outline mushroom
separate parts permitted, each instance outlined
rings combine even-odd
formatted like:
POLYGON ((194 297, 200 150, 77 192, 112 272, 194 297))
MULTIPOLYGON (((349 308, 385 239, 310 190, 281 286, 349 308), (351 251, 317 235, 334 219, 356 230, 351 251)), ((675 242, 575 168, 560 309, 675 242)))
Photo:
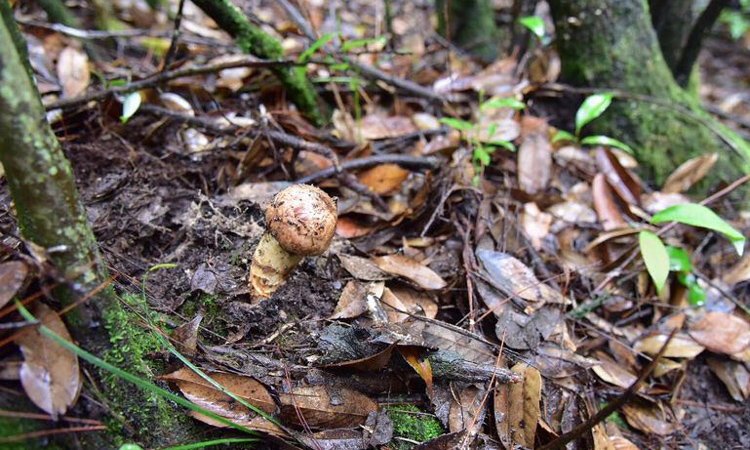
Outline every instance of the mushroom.
POLYGON ((286 188, 277 194, 265 212, 267 231, 262 237, 254 254, 250 272, 250 282, 255 292, 262 297, 268 297, 280 287, 291 272, 305 256, 319 255, 325 252, 332 240, 337 222, 337 210, 335 201, 321 189, 310 185, 299 184, 286 188))

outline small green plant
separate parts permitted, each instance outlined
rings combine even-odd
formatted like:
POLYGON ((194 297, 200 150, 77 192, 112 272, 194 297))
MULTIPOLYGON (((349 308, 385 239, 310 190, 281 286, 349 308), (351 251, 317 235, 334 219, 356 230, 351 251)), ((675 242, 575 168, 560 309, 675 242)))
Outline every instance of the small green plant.
POLYGON ((719 20, 722 23, 726 24, 731 37, 736 40, 744 36, 750 28, 750 0, 740 0, 739 3, 740 8, 736 10, 725 8, 721 13, 719 20))
MULTIPOLYGON (((639 233, 639 245, 641 254, 647 270, 656 287, 658 293, 661 293, 670 272, 676 272, 677 280, 689 290, 689 301, 691 305, 700 305, 706 300, 706 293, 698 283, 691 264, 689 256, 685 250, 677 247, 665 246, 659 236, 649 230, 644 230, 639 233)), ((745 237, 710 209, 700 204, 687 203, 677 205, 667 208, 653 216, 649 222, 655 225, 667 222, 677 222, 718 232, 728 238, 737 252, 741 256, 744 249, 745 237)))
POLYGON ((592 95, 586 98, 576 113, 575 126, 575 134, 560 129, 552 139, 552 142, 565 141, 569 141, 577 143, 580 145, 603 145, 618 148, 632 155, 634 151, 626 144, 620 141, 610 137, 602 135, 588 136, 581 139, 581 132, 584 126, 603 114, 611 104, 614 94, 610 93, 592 95))
POLYGON ((519 19, 519 23, 531 31, 538 39, 540 43, 544 46, 546 46, 552 42, 552 36, 546 33, 544 19, 538 16, 527 16, 519 19))
POLYGON ((484 142, 479 138, 480 134, 479 123, 481 123, 482 115, 491 109, 508 108, 519 110, 524 109, 526 105, 522 102, 514 98, 497 98, 482 102, 482 94, 480 94, 479 120, 475 123, 453 118, 441 118, 440 122, 462 133, 464 139, 471 143, 473 150, 472 159, 475 169, 474 184, 478 185, 485 167, 489 165, 491 161, 491 155, 499 146, 510 151, 516 151, 514 144, 509 141, 501 139, 492 139, 498 129, 496 124, 490 125, 487 130, 487 138, 484 142))

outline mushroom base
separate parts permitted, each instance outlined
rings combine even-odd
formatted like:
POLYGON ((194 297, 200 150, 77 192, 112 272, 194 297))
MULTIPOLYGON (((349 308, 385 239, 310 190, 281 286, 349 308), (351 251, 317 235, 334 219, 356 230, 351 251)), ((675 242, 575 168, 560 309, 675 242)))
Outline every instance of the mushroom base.
POLYGON ((276 239, 269 233, 265 233, 262 237, 255 251, 252 262, 250 272, 250 283, 255 294, 260 297, 269 297, 284 283, 289 274, 299 263, 304 257, 292 254, 283 249, 276 239))

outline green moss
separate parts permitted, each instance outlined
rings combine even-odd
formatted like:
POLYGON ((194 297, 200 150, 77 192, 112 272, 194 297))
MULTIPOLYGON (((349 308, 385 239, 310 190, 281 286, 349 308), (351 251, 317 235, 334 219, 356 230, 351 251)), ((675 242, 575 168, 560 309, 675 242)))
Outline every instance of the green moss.
MULTIPOLYGON (((440 436, 446 432, 439 420, 433 415, 426 413, 413 405, 405 404, 397 404, 386 407, 387 414, 393 422, 394 430, 394 437, 399 437, 419 442, 425 442, 440 436)), ((387 446, 395 450, 407 450, 415 445, 401 440, 395 439, 387 446)))

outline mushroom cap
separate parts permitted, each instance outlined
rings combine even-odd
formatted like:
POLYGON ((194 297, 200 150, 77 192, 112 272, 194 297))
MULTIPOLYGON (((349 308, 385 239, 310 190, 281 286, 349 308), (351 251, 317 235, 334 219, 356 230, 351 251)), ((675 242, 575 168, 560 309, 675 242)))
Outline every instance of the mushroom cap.
POLYGON ((333 237, 337 220, 337 209, 335 201, 321 189, 310 185, 301 184, 288 187, 277 194, 267 209, 265 216, 268 230, 285 250, 293 254, 306 256, 322 254, 329 246, 333 237))

